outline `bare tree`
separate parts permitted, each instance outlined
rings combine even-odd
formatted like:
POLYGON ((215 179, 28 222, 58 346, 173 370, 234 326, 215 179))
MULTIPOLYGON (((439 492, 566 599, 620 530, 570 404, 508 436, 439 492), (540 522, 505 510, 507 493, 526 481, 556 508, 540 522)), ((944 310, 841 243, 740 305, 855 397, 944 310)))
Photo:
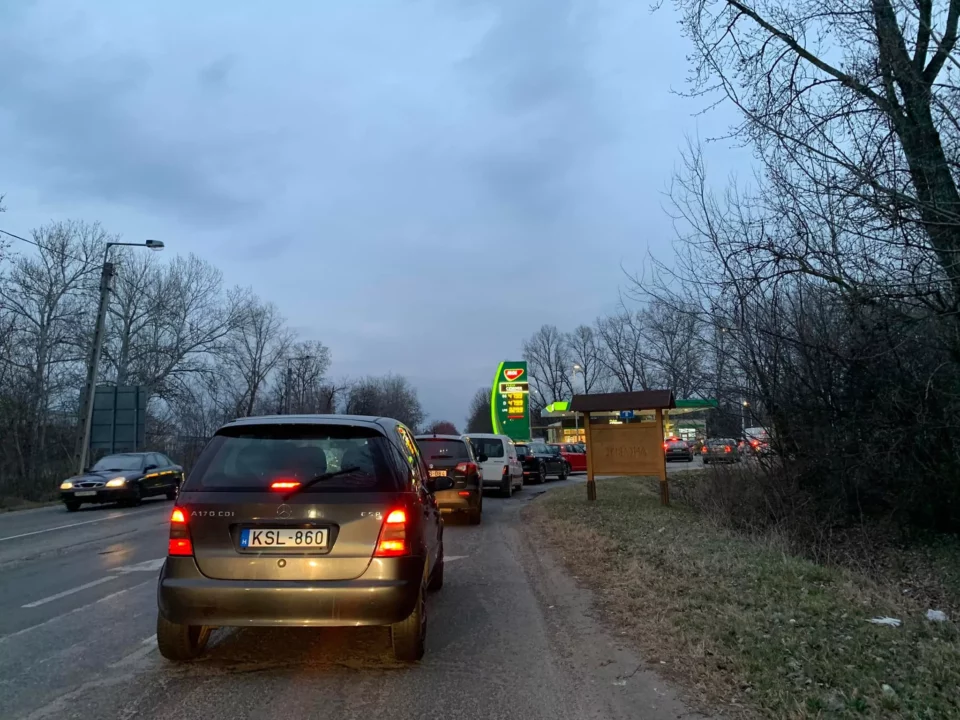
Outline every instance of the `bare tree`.
POLYGON ((419 428, 425 416, 415 390, 405 378, 395 375, 388 375, 381 377, 369 377, 357 382, 350 388, 346 402, 346 410, 348 414, 381 416, 388 417, 401 421, 414 430, 419 428))
POLYGON ((278 309, 271 303, 263 301, 250 293, 241 304, 236 323, 220 345, 218 354, 224 362, 226 372, 234 374, 237 379, 235 386, 237 390, 235 399, 236 415, 245 416, 253 415, 268 378, 280 365, 289 352, 293 339, 278 309))
POLYGON ((588 325, 580 325, 566 335, 565 339, 572 369, 574 365, 579 366, 577 373, 581 376, 583 384, 583 393, 588 394, 602 387, 606 378, 609 374, 602 360, 603 350, 596 330, 588 325))
POLYGON ((472 433, 493 433, 493 428, 491 410, 491 390, 488 388, 479 388, 472 398, 468 414, 467 427, 467 432, 472 433))
POLYGON ((532 382, 530 397, 537 410, 555 401, 568 397, 572 390, 571 379, 573 364, 565 338, 554 325, 544 325, 523 344, 523 356, 528 364, 528 371, 532 382))
POLYGON ((656 385, 670 389, 680 398, 692 397, 703 389, 703 367, 702 356, 704 348, 701 342, 698 315, 692 312, 680 312, 660 301, 655 301, 642 311, 644 319, 642 335, 657 374, 656 385))
POLYGON ((624 309, 616 315, 598 319, 596 324, 601 346, 598 360, 612 376, 621 390, 628 392, 650 389, 652 380, 648 360, 644 353, 644 319, 642 314, 624 309))
POLYGON ((451 435, 458 435, 460 434, 456 427, 452 422, 444 420, 437 420, 430 423, 424 428, 424 432, 429 433, 451 435))

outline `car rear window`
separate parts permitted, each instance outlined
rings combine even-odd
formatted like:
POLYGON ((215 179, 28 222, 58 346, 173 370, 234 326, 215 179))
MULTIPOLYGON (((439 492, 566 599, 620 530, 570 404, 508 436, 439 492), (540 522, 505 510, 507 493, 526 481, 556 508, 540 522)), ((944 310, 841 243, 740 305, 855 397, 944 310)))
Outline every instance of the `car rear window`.
POLYGON ((687 443, 683 441, 671 441, 667 443, 669 448, 680 449, 687 449, 687 443))
POLYGON ((498 438, 477 438, 471 437, 470 439, 478 453, 482 454, 489 458, 503 458, 505 454, 504 444, 502 440, 498 438))
POLYGON ((516 445, 516 448, 518 457, 526 457, 532 454, 529 448, 525 445, 516 445))
POLYGON ((467 460, 470 458, 465 442, 461 440, 437 438, 417 438, 416 441, 420 449, 424 460, 448 459, 467 460))
POLYGON ((403 491, 406 481, 397 471, 398 463, 389 460, 389 453, 394 452, 387 439, 373 429, 347 425, 255 425, 226 428, 217 434, 203 450, 183 489, 189 491, 259 491, 268 489, 273 482, 282 479, 294 479, 304 484, 320 474, 353 468, 357 470, 319 482, 303 491, 309 493, 403 491))

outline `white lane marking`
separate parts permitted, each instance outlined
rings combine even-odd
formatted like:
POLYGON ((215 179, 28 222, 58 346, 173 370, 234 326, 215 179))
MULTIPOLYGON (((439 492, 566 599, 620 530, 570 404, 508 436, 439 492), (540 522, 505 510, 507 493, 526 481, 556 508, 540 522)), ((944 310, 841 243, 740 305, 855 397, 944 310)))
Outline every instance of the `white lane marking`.
POLYGON ((59 530, 121 518, 142 514, 146 512, 154 511, 157 508, 150 508, 148 509, 135 512, 123 513, 116 513, 92 520, 85 521, 67 524, 10 536, 0 537, 0 542, 22 538, 59 530))
POLYGON ((106 582, 116 579, 116 576, 108 576, 47 597, 21 606, 23 608, 34 608, 76 593, 99 585, 106 582))
POLYGON ((88 604, 81 606, 37 624, 0 637, 0 644, 9 639, 22 635, 31 631, 53 623, 65 618, 73 614, 87 610, 96 605, 109 600, 133 590, 140 588, 147 585, 153 585, 156 581, 151 579, 132 586, 115 592, 88 604))
POLYGON ((124 566, 114 569, 113 572, 125 573, 136 572, 149 572, 158 571, 167 559, 163 557, 157 559, 145 561, 134 565, 124 566))
POLYGON ((114 669, 133 663, 142 658, 152 653, 156 648, 156 635, 152 635, 140 643, 140 647, 107 667, 114 669))
POLYGON ((451 556, 444 556, 444 562, 449 562, 470 557, 468 556, 463 556, 453 555, 451 556))

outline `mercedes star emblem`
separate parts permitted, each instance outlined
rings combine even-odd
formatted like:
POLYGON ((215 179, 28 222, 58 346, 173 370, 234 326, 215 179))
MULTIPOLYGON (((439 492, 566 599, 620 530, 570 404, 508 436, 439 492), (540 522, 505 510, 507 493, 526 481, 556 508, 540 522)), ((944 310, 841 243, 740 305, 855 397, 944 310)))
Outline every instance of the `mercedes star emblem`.
POLYGON ((292 510, 290 506, 286 504, 280 504, 277 509, 277 513, 278 517, 285 519, 292 517, 292 510))

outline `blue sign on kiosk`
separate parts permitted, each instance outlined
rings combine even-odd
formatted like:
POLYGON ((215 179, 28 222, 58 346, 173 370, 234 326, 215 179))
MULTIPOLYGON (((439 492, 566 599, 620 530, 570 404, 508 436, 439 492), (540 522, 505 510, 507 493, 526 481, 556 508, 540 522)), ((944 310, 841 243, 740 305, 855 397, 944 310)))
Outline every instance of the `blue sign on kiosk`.
POLYGON ((619 416, 621 420, 630 420, 634 418, 634 410, 623 410, 619 412, 619 416))

